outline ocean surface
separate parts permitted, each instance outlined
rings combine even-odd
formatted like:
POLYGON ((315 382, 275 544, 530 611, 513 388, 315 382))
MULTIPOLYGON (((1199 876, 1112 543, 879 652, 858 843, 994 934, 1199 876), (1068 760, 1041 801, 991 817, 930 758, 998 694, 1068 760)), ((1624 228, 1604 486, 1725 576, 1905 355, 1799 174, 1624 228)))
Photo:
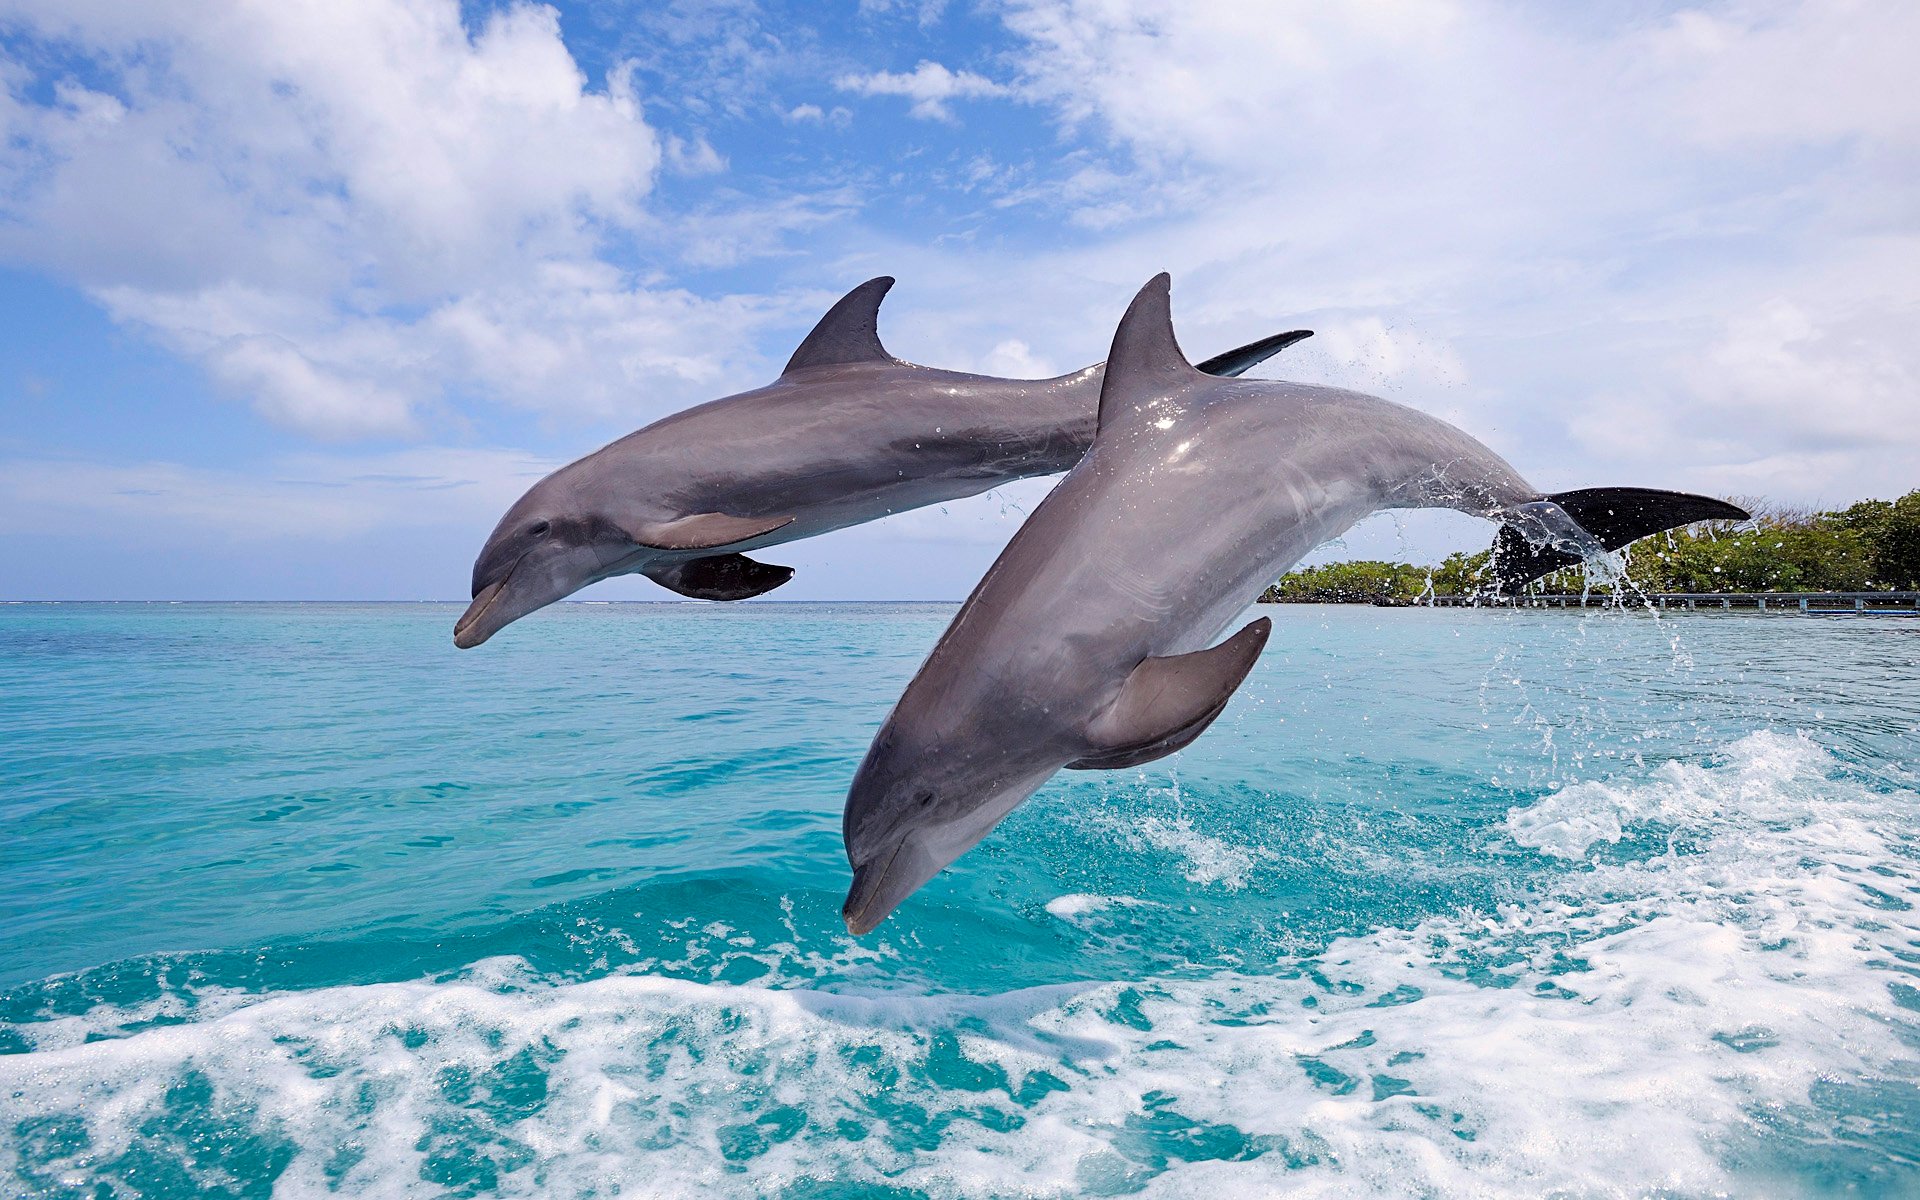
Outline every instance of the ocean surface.
POLYGON ((1920 619, 1280 607, 1267 653, 1220 723, 1178 757, 1119 773, 1065 773, 866 940, 844 934, 840 804, 869 737, 954 610, 950 605, 559 605, 467 653, 449 644, 458 605, 0 605, 0 1196, 1150 1196, 1920 1196, 1920 619))

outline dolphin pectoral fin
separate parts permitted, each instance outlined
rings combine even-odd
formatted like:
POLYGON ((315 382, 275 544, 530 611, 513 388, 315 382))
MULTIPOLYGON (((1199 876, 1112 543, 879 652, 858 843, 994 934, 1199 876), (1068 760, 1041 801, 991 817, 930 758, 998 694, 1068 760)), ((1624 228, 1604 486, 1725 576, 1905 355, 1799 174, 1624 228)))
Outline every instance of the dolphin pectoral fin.
POLYGON ((1222 377, 1237 377, 1295 343, 1312 336, 1311 330, 1295 330, 1277 334, 1233 349, 1196 364, 1196 369, 1207 374, 1222 377))
MULTIPOLYGON (((1616 550, 1650 534, 1706 520, 1744 521, 1750 514, 1731 503, 1705 496, 1644 488, 1593 488, 1553 494, 1546 497, 1606 550, 1616 550)), ((1517 593, 1526 583, 1582 561, 1579 554, 1555 544, 1536 545, 1513 524, 1504 524, 1496 537, 1493 560, 1497 588, 1504 593, 1517 593)))
POLYGON ((665 588, 691 598, 720 601, 741 600, 766 593, 788 582, 795 572, 791 567, 760 563, 739 553, 705 557, 644 570, 643 574, 665 588))
POLYGON ((1138 765, 1174 753, 1194 740, 1218 717, 1259 656, 1271 631, 1271 620, 1264 617, 1252 622, 1219 646, 1189 654, 1145 659, 1127 678, 1114 702, 1095 720, 1089 732, 1098 750, 1066 765, 1071 769, 1117 769, 1138 765))
POLYGON ((748 541, 791 524, 796 518, 792 515, 769 517, 741 517, 720 513, 703 513, 645 527, 630 534, 637 544, 657 549, 682 551, 712 549, 748 541))
POLYGON ((1175 753, 1197 738, 1212 722, 1221 710, 1217 709, 1174 736, 1144 745, 1113 752, 1086 756, 1065 765, 1067 770, 1119 770, 1141 765, 1175 753))

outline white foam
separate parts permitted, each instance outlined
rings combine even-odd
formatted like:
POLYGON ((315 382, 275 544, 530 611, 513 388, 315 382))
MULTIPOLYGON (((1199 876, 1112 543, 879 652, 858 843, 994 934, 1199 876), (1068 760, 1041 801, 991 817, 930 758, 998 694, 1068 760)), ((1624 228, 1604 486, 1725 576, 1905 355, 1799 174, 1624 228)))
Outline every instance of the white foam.
MULTIPOLYGON (((1920 938, 1912 818, 1920 799, 1848 781, 1831 758, 1805 739, 1758 733, 1729 747, 1715 764, 1659 766, 1639 782, 1571 786, 1510 815, 1504 827, 1518 844, 1565 858, 1617 840, 1616 860, 1573 864, 1524 902, 1340 940, 1323 955, 1261 975, 1076 985, 989 996, 852 996, 625 976, 541 985, 510 963, 488 962, 460 981, 333 988, 269 997, 189 1023, 0 1059, 0 1169, 90 1181, 131 1146, 169 1138, 167 1089, 196 1072, 214 1091, 205 1120, 293 1146, 277 1196, 432 1194, 459 1163, 492 1162, 489 1188, 506 1195, 767 1195, 803 1179, 858 1181, 949 1195, 1073 1195, 1125 1186, 1148 1196, 1792 1195, 1807 1190, 1753 1167, 1749 1141, 1801 1141, 1871 1156, 1881 1130, 1859 1113, 1836 1142, 1814 1090, 1914 1075, 1915 1015, 1899 1003, 1920 938), (85 1125, 92 1146, 62 1154, 5 1141, 25 1118, 52 1115, 85 1125)), ((1056 918, 1082 919, 1124 898, 1071 895, 1047 905, 1056 918)))
POLYGON ((1138 850, 1156 850, 1177 859, 1177 868, 1188 881, 1232 891, 1244 888, 1259 862, 1269 855, 1263 847, 1239 845, 1200 830, 1182 809, 1182 794, 1177 778, 1164 786, 1148 786, 1146 794, 1174 809, 1172 817, 1155 813, 1143 816, 1125 815, 1105 806, 1081 813, 1076 820, 1089 835, 1107 837, 1138 850))
POLYGON ((1197 831, 1188 817, 1181 816, 1171 819, 1148 815, 1132 826, 1139 836, 1150 845, 1181 857, 1184 877, 1195 883, 1218 885, 1228 889, 1244 888, 1255 863, 1255 851, 1197 831))
POLYGON ((1561 858, 1581 858, 1597 842, 1617 843, 1631 826, 1646 825, 1673 828, 1704 827, 1734 812, 1748 818, 1786 815, 1803 810, 1811 794, 1826 788, 1830 757, 1808 739, 1761 732, 1735 743, 1714 767, 1669 760, 1657 768, 1650 783, 1590 781, 1571 785, 1530 806, 1510 810, 1505 826, 1515 842, 1561 858))
POLYGON ((1060 919, 1079 924, 1087 918, 1113 908, 1161 907, 1155 902, 1133 897, 1119 896, 1107 896, 1079 893, 1073 893, 1056 897, 1044 906, 1046 912, 1060 919))

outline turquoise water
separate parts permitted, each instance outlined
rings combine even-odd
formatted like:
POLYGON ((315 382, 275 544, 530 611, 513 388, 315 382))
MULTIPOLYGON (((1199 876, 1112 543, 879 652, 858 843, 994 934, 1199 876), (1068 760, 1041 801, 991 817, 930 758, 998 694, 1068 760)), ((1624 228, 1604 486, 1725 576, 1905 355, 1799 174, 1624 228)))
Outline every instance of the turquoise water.
POLYGON ((1064 774, 867 940, 843 934, 839 804, 869 736, 953 611, 947 605, 561 605, 464 654, 449 645, 456 605, 10 605, 0 616, 0 1192, 25 1195, 1416 1196, 1920 1195, 1920 620, 1281 607, 1267 654, 1225 717, 1188 752, 1131 772, 1064 774))

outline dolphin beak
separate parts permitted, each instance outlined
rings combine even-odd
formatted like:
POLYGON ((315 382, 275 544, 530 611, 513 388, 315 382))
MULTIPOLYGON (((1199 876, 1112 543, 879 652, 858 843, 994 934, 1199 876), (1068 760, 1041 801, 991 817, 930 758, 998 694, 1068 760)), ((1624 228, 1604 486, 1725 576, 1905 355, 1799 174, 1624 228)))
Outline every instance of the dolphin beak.
POLYGON ((497 629, 482 623, 482 619, 503 591, 514 573, 510 570, 506 576, 475 594, 468 608, 456 623, 454 631, 454 645, 462 650, 483 644, 497 629))
POLYGON ((854 879, 842 909, 843 920, 849 932, 855 936, 863 936, 879 925, 918 886, 899 877, 906 873, 894 871, 907 845, 904 837, 888 855, 878 856, 855 868, 854 879))

